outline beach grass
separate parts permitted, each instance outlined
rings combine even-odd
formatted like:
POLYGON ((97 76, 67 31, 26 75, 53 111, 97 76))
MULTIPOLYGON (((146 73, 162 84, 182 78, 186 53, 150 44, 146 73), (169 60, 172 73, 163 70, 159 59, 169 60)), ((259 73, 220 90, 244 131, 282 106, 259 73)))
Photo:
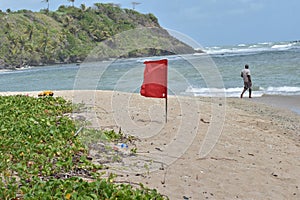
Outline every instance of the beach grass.
MULTIPOLYGON (((16 95, 12 96, 0 96, 0 161, 0 199, 91 199, 166 199, 155 190, 148 189, 141 184, 138 188, 128 184, 114 184, 114 175, 107 178, 101 178, 101 174, 96 171, 106 168, 103 165, 91 163, 88 157, 86 148, 79 138, 75 136, 77 128, 75 122, 68 116, 72 112, 73 106, 70 102, 60 97, 47 97, 37 98, 24 95, 16 95)), ((107 141, 113 137, 115 140, 118 134, 104 134, 107 141)))

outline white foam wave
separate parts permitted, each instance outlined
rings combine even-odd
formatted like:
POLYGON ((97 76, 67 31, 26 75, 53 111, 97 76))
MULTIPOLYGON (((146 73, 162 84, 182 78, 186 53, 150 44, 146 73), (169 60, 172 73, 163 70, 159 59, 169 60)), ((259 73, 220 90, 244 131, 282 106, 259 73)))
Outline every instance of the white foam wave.
POLYGON ((300 42, 296 41, 297 42, 282 42, 278 43, 268 42, 253 44, 245 45, 247 44, 239 44, 235 46, 228 46, 220 47, 216 46, 212 47, 205 47, 204 50, 207 54, 213 54, 211 55, 219 54, 223 55, 224 54, 229 54, 227 55, 234 54, 241 54, 258 53, 266 51, 277 51, 288 50, 294 48, 300 48, 300 42))
MULTIPOLYGON (((191 94, 194 96, 215 97, 225 96, 228 97, 239 97, 243 89, 242 87, 230 88, 200 88, 188 87, 185 92, 187 94, 191 94)), ((300 95, 300 87, 296 87, 285 86, 281 87, 270 87, 266 88, 266 89, 261 87, 255 88, 253 88, 252 97, 261 97, 264 95, 287 95, 285 96, 292 95, 300 95)), ((244 94, 247 95, 247 93, 244 94)))
POLYGON ((148 57, 144 57, 140 59, 133 58, 135 61, 136 59, 136 62, 140 63, 144 63, 146 61, 156 60, 163 59, 168 59, 169 61, 174 60, 180 60, 184 59, 180 56, 176 55, 169 55, 167 56, 160 56, 148 57))
POLYGON ((257 44, 266 45, 270 45, 274 43, 271 42, 262 42, 257 44))
POLYGON ((272 49, 285 50, 286 50, 293 46, 292 42, 291 44, 280 44, 271 46, 272 49))
POLYGON ((282 94, 286 93, 293 94, 297 94, 299 93, 300 95, 300 87, 294 87, 284 86, 282 87, 269 87, 266 89, 266 93, 269 94, 279 94, 277 93, 282 94))
POLYGON ((208 48, 204 50, 207 54, 214 55, 215 55, 222 54, 220 55, 227 54, 239 54, 254 53, 259 52, 266 51, 269 49, 267 48, 255 48, 251 47, 247 48, 246 47, 244 48, 218 48, 220 49, 214 48, 215 49, 208 48))

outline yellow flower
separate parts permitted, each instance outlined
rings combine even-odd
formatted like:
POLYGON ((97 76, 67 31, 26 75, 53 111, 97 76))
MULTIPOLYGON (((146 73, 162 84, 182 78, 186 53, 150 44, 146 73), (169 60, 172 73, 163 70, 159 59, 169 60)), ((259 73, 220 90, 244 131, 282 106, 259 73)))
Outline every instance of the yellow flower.
POLYGON ((67 200, 69 200, 71 198, 71 194, 69 193, 67 193, 65 197, 67 200))

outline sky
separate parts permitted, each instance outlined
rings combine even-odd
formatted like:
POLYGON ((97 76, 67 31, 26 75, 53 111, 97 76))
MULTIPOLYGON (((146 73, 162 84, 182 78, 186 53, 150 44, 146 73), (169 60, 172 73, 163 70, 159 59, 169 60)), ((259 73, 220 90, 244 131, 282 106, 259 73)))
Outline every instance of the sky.
MULTIPOLYGON (((113 3, 118 4, 123 8, 133 9, 132 2, 137 2, 141 4, 135 6, 135 10, 144 14, 152 13, 157 17, 160 25, 164 28, 178 32, 195 41, 202 47, 244 44, 251 44, 265 42, 278 42, 300 40, 300 29, 299 24, 300 14, 299 10, 300 6, 300 0, 289 0, 285 1, 281 0, 75 0, 75 6, 79 7, 82 3, 87 6, 91 6, 95 3, 113 3)), ((0 9, 4 11, 9 8, 13 11, 24 9, 36 11, 47 7, 47 3, 42 0, 0 0, 0 9)), ((50 10, 55 10, 61 5, 72 5, 68 0, 49 0, 50 6, 50 10)))

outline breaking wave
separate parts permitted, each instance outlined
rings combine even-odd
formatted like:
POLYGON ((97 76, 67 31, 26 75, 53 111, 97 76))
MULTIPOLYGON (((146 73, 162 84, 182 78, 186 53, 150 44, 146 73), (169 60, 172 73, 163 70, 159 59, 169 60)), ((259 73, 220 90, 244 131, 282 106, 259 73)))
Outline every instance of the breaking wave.
MULTIPOLYGON (((211 97, 225 96, 228 97, 239 97, 243 89, 242 87, 230 88, 200 88, 188 87, 185 92, 185 94, 190 95, 196 96, 211 97)), ((261 97, 264 95, 282 95, 286 96, 291 95, 300 95, 300 87, 294 87, 284 86, 282 87, 270 87, 266 88, 260 87, 255 87, 253 88, 252 97, 261 97)), ((244 94, 247 95, 247 92, 244 94)))
POLYGON ((273 42, 269 42, 253 44, 240 44, 233 46, 223 46, 205 47, 203 50, 208 54, 212 55, 235 54, 233 55, 240 54, 250 54, 259 53, 267 51, 284 51, 292 49, 300 49, 300 41, 293 41, 291 42, 276 42, 278 43, 273 42))

